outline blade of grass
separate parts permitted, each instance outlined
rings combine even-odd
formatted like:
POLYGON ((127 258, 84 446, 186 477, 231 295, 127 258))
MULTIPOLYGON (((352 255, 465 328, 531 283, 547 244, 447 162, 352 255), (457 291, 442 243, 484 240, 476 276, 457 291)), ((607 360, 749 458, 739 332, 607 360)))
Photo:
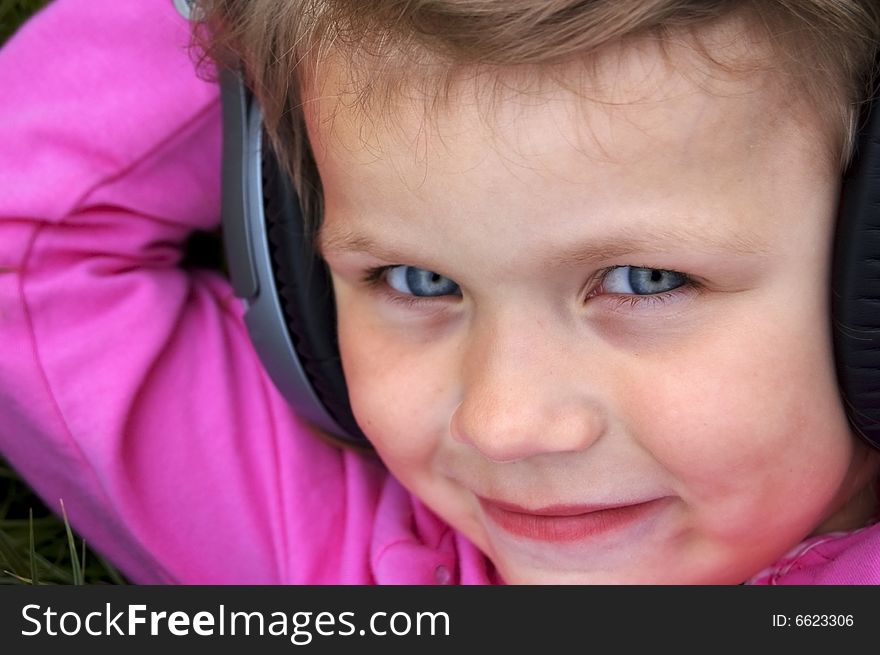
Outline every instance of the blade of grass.
POLYGON ((109 582, 115 585, 129 585, 128 581, 121 575, 117 569, 97 553, 93 552, 94 557, 100 564, 105 577, 109 579, 109 582))
POLYGON ((73 585, 78 586, 83 586, 83 577, 73 535, 64 506, 63 499, 59 499, 62 512, 63 520, 65 526, 70 554, 73 574, 73 585))
POLYGON ((11 571, 7 570, 3 570, 3 573, 20 582, 24 584, 28 584, 29 586, 33 582, 27 578, 18 575, 11 571))
POLYGON ((86 563, 86 543, 85 539, 82 539, 81 567, 80 576, 81 580, 85 581, 86 563))
POLYGON ((39 582, 37 574, 36 561, 35 540, 34 536, 33 513, 33 509, 29 507, 29 546, 30 562, 31 584, 38 586, 39 582))
POLYGON ((72 584, 72 573, 66 569, 51 561, 38 553, 37 552, 35 557, 37 570, 40 574, 40 584, 57 584, 68 585, 72 584))
POLYGON ((19 575, 24 573, 27 569, 27 564, 21 556, 15 542, 4 532, 0 530, 0 556, 6 561, 8 568, 19 575))

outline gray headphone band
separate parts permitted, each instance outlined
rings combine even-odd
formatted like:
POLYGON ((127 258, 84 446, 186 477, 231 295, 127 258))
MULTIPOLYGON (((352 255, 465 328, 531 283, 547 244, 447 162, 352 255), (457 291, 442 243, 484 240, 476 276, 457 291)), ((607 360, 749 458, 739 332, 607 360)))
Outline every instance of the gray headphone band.
POLYGON ((346 441, 353 441, 351 437, 329 413, 317 396, 297 354, 286 323, 274 274, 265 219, 262 177, 262 115, 257 103, 250 98, 237 74, 224 69, 220 74, 224 129, 221 215, 227 262, 236 295, 244 299, 246 304, 245 322, 255 349, 274 384, 301 417, 327 432, 346 441))
POLYGON ((174 5, 177 10, 182 16, 188 20, 192 20, 194 11, 192 5, 192 0, 172 0, 174 5))

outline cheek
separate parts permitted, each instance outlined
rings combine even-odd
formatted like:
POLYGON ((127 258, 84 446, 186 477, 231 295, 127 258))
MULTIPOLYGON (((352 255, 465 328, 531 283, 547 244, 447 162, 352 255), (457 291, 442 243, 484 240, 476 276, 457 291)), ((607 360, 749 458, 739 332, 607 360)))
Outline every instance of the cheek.
POLYGON ((838 396, 831 355, 824 331, 781 329, 776 325, 790 328, 793 321, 781 319, 743 325, 716 335, 710 333, 679 351, 654 362, 656 375, 634 377, 625 383, 636 389, 630 415, 632 431, 681 485, 680 493, 697 507, 726 506, 728 519, 737 512, 754 517, 754 512, 786 511, 796 497, 803 507, 823 508, 845 476, 853 445, 838 396))
POLYGON ((367 311, 358 311, 357 304, 351 303, 339 316, 339 336, 340 352, 353 411, 358 423, 390 468, 422 466, 428 461, 446 433, 448 419, 452 414, 449 397, 450 364, 453 360, 452 354, 414 342, 404 334, 395 334, 386 327, 374 324, 367 311))

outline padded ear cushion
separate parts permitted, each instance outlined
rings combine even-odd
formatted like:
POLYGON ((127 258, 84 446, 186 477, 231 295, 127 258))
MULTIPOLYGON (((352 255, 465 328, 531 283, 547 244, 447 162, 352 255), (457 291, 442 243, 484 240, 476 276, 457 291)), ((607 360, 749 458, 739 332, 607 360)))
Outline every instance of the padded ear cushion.
POLYGON ((839 384, 849 419, 856 432, 875 447, 880 448, 880 111, 875 111, 866 119, 858 144, 855 158, 845 176, 836 235, 832 286, 832 310, 835 353, 839 384))
POLYGON ((306 230, 298 198, 287 177, 281 170, 273 153, 268 145, 268 139, 263 139, 262 166, 265 219, 276 283, 289 332, 301 364, 317 396, 328 412, 353 439, 369 444, 354 418, 349 400, 338 347, 335 306, 331 280, 325 264, 315 253, 311 236, 306 230))

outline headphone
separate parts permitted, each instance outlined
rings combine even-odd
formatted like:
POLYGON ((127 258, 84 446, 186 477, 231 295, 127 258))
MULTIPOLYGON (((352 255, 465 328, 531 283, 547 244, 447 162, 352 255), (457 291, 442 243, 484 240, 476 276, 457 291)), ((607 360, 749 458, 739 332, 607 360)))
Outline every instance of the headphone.
POLYGON ((266 139, 262 124, 262 113, 255 99, 235 72, 222 69, 220 79, 223 126, 221 217, 227 265, 235 294, 246 301, 245 320, 253 345, 273 383, 298 414, 343 443, 369 446, 352 413, 338 349, 335 306, 328 267, 313 249, 312 236, 306 229, 297 195, 266 139))
MULTIPOLYGON (((880 106, 871 112, 870 105, 864 113, 853 159, 844 176, 836 229, 832 275, 832 322, 837 379, 847 416, 855 432, 876 448, 880 448, 880 106)), ((876 106, 878 101, 876 97, 871 102, 876 106)))
MULTIPOLYGON (((253 345, 274 384, 298 414, 341 442, 369 447, 369 441, 358 426, 351 409, 338 348, 335 309, 331 280, 325 263, 316 253, 305 225, 296 193, 265 138, 260 107, 234 71, 222 70, 220 76, 223 123, 222 226, 227 265, 235 292, 247 305, 245 320, 253 345)), ((836 230, 831 285, 833 347, 842 401, 853 430, 874 447, 880 449, 880 109, 863 113, 854 157, 844 176, 836 230)), ((189 15, 187 0, 173 0, 183 14, 189 15)))

